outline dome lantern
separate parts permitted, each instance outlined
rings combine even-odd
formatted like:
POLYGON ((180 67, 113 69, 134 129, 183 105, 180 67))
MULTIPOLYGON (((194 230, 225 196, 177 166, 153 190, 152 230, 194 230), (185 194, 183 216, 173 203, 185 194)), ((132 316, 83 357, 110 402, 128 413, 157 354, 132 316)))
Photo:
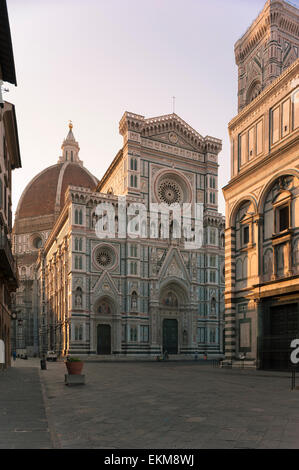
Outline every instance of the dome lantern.
POLYGON ((61 163, 69 161, 70 162, 74 162, 83 165, 83 162, 80 160, 78 155, 79 153, 80 148, 78 143, 75 139, 72 129, 73 129, 73 124, 71 120, 69 122, 69 131, 66 138, 64 140, 61 147, 63 152, 61 157, 59 157, 58 163, 61 163))
POLYGON ((78 155, 80 148, 72 132, 73 126, 71 120, 69 123, 69 131, 61 147, 63 152, 57 163, 45 169, 35 176, 28 184, 24 190, 18 204, 15 216, 14 234, 25 233, 28 229, 31 234, 32 229, 38 232, 43 228, 52 228, 54 223, 65 203, 65 196, 68 186, 76 186, 95 190, 98 184, 98 180, 83 166, 83 162, 79 159, 78 155), (40 198, 40 194, 46 194, 46 197, 40 198))

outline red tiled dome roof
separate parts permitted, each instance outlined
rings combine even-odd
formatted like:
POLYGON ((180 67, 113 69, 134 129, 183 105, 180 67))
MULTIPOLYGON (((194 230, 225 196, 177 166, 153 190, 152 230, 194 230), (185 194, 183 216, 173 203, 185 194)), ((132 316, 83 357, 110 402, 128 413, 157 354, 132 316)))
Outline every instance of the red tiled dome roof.
POLYGON ((86 168, 77 163, 67 161, 67 162, 56 164, 46 169, 37 175, 26 187, 21 197, 16 213, 16 219, 21 219, 49 215, 61 210, 64 205, 64 199, 65 193, 69 185, 71 185, 95 189, 97 182, 96 178, 92 176, 86 168))

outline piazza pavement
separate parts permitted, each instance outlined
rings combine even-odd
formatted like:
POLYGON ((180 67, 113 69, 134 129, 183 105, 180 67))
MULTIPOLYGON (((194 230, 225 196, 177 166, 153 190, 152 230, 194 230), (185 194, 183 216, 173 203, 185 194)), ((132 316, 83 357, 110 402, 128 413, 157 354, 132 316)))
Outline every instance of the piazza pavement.
POLYGON ((84 364, 86 385, 66 386, 64 382, 65 366, 63 362, 47 363, 47 370, 40 370, 39 359, 17 360, 12 368, 0 373, 1 418, 0 423, 0 449, 19 449, 38 448, 51 449, 251 449, 299 448, 299 390, 290 391, 290 374, 286 372, 271 372, 236 369, 219 369, 202 362, 89 362, 84 364))

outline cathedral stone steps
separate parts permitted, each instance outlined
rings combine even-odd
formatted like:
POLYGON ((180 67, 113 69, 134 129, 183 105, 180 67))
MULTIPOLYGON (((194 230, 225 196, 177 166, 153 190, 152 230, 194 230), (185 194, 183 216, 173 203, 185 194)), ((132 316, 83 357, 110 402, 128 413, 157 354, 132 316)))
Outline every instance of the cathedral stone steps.
POLYGON ((257 367, 255 361, 232 361, 230 361, 225 360, 220 363, 220 367, 223 368, 227 368, 232 369, 230 368, 236 369, 234 368, 241 369, 249 369, 256 370, 257 367))
POLYGON ((218 355, 211 355, 207 361, 204 361, 200 354, 198 359, 195 359, 195 356, 193 354, 187 355, 169 355, 168 360, 164 361, 162 356, 152 355, 136 355, 132 356, 128 355, 115 355, 89 355, 85 356, 81 355, 77 355, 76 357, 80 357, 83 361, 88 362, 149 362, 153 362, 182 361, 188 361, 205 363, 211 365, 212 361, 217 361, 223 358, 218 355), (159 357, 159 359, 156 358, 159 357))

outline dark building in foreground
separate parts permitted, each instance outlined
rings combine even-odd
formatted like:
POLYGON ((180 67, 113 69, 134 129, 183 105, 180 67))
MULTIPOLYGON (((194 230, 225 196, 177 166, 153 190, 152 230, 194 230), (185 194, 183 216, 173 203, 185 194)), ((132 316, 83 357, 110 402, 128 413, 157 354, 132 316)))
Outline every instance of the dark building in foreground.
MULTIPOLYGON (((15 260, 12 254, 11 239, 12 223, 12 214, 11 209, 12 201, 11 172, 16 168, 20 168, 21 164, 18 137, 17 125, 14 105, 3 101, 1 95, 0 110, 0 340, 3 340, 5 344, 5 364, 7 367, 10 363, 11 343, 10 339, 11 331, 11 293, 15 291, 18 285, 16 265, 15 260)), ((3 81, 16 85, 16 78, 12 45, 6 2, 5 0, 0 0, 0 73, 1 87, 3 81)))

